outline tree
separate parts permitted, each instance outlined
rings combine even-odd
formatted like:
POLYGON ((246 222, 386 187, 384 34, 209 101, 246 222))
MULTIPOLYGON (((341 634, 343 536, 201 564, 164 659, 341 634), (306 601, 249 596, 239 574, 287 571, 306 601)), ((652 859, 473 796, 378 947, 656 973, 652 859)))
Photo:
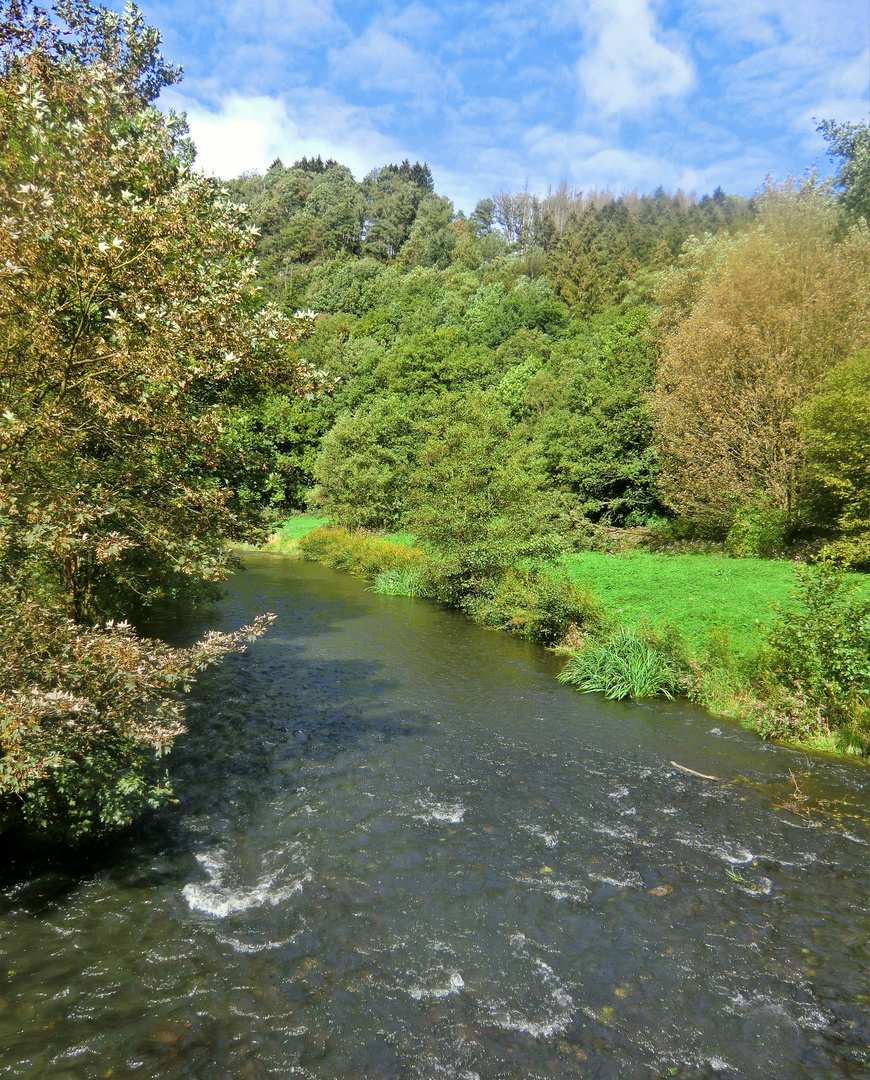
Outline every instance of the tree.
POLYGON ((661 488, 671 509, 709 528, 727 531, 741 506, 762 498, 793 527, 799 523, 803 504, 804 452, 795 410, 815 392, 823 375, 867 341, 870 318, 870 235, 865 224, 856 225, 840 243, 836 238, 834 206, 828 192, 811 178, 795 187, 768 188, 758 201, 758 221, 742 233, 691 248, 682 263, 665 277, 660 291, 662 344, 652 405, 661 457, 661 488))
POLYGON ((139 641, 127 629, 102 625, 200 583, 221 581, 234 565, 226 541, 261 536, 259 513, 230 486, 222 430, 226 401, 241 384, 310 389, 312 376, 299 370, 291 349, 299 329, 273 306, 257 307, 251 231, 241 210, 214 181, 189 171, 193 154, 182 122, 149 106, 161 87, 179 76, 158 53, 159 37, 132 6, 121 17, 82 0, 58 4, 52 19, 19 3, 6 4, 0 37, 0 550, 1 634, 6 663, 0 688, 0 817, 14 805, 20 818, 78 835, 116 826, 168 791, 148 778, 179 727, 174 695, 196 669, 238 644, 228 640, 183 656, 139 641))
POLYGON ((179 155, 180 126, 146 105, 100 61, 80 66, 45 65, 46 53, 34 45, 29 52, 7 57, 0 89, 0 205, 6 225, 0 241, 0 325, 3 331, 0 371, 4 412, 0 434, 2 576, 62 599, 74 620, 129 613, 132 605, 172 593, 186 580, 223 578, 231 564, 225 541, 256 533, 258 523, 239 504, 220 472, 220 407, 203 407, 203 390, 244 379, 293 387, 298 371, 289 351, 298 330, 272 306, 255 312, 248 301, 256 269, 250 257, 252 238, 243 214, 212 181, 189 171, 179 155))
POLYGON ((864 569, 870 562, 870 392, 870 354, 864 350, 856 356, 840 363, 829 372, 815 394, 798 410, 798 419, 808 459, 808 516, 813 523, 836 528, 843 535, 828 549, 850 564, 864 569))
POLYGON ((443 269, 449 265, 451 256, 457 237, 456 231, 449 228, 455 214, 452 202, 446 198, 429 193, 422 198, 418 207, 415 218, 407 239, 399 255, 399 264, 403 266, 412 266, 416 265, 433 266, 443 269))
POLYGON ((852 220, 862 217, 870 221, 870 126, 865 122, 855 124, 847 123, 839 124, 833 120, 823 120, 817 129, 821 132, 829 147, 828 153, 831 158, 841 160, 836 181, 841 190, 839 198, 848 218, 852 220))
POLYGON ((371 171, 362 182, 367 201, 365 233, 365 251, 384 259, 392 258, 401 250, 409 235, 417 214, 418 208, 428 189, 411 178, 410 168, 390 165, 371 171))
POLYGON ((492 576, 526 558, 551 556, 560 550, 553 509, 526 447, 512 439, 509 418, 492 396, 478 391, 461 396, 450 394, 440 397, 425 428, 425 440, 419 449, 418 466, 408 484, 406 522, 417 538, 443 558, 445 583, 460 599, 492 576))
POLYGON ((374 399, 366 408, 341 415, 323 440, 314 471, 317 486, 311 504, 343 525, 353 528, 396 529, 401 523, 408 480, 415 461, 418 441, 418 423, 406 398, 392 392, 374 399))
POLYGON ((534 448, 550 481, 585 518, 614 525, 641 525, 660 508, 656 490, 658 468, 647 396, 654 374, 654 352, 648 329, 648 312, 636 308, 623 316, 600 317, 585 324, 586 334, 555 350, 548 366, 528 381, 526 392, 534 448), (545 408, 532 410, 533 402, 545 395, 545 408))

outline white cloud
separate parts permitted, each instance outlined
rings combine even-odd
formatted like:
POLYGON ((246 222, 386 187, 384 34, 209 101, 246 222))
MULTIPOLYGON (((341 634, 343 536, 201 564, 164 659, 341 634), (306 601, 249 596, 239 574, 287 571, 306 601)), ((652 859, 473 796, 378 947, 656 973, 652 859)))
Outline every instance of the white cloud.
POLYGON ((364 89, 378 89, 417 96, 428 95, 437 85, 434 67, 429 59, 386 30, 374 24, 343 50, 331 49, 329 53, 330 68, 343 80, 351 80, 364 89))
POLYGON ((206 172, 227 179, 246 171, 263 171, 277 156, 288 164, 303 156, 332 157, 349 167, 358 178, 374 167, 401 156, 401 149, 374 127, 364 110, 339 101, 324 92, 306 92, 295 97, 292 116, 284 101, 276 97, 231 95, 223 99, 217 108, 209 108, 187 99, 176 90, 162 94, 161 103, 167 107, 186 112, 192 138, 197 148, 196 165, 206 172))
POLYGON ((668 43, 652 12, 649 0, 582 0, 571 5, 579 19, 592 48, 577 62, 577 72, 588 101, 606 116, 646 111, 654 107, 661 99, 682 97, 692 89, 695 81, 694 69, 683 48, 668 43))
POLYGON ((224 9, 227 23, 247 38, 284 42, 292 41, 306 43, 348 30, 334 10, 332 0, 235 0, 224 9))
POLYGON ((757 46, 769 46, 785 40, 803 40, 815 46, 819 57, 831 48, 838 52, 850 41, 859 43, 859 47, 866 41, 868 29, 868 14, 866 6, 853 0, 788 0, 730 0, 726 5, 720 0, 696 0, 694 17, 708 27, 715 26, 723 36, 736 40, 742 40, 757 46))

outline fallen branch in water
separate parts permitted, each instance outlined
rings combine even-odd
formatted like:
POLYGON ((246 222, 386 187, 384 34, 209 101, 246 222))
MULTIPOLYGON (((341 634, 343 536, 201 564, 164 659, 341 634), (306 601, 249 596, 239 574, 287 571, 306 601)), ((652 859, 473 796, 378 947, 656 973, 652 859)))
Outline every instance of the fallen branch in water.
POLYGON ((724 782, 722 778, 712 775, 704 774, 679 764, 672 760, 669 762, 675 768, 684 773, 701 779, 720 782, 724 782))

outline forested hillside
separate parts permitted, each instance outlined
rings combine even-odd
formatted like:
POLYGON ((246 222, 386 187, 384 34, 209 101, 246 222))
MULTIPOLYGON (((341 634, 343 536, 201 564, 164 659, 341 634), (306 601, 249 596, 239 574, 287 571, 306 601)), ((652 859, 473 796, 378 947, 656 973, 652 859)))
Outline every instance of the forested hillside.
POLYGON ((298 357, 331 382, 331 393, 314 401, 274 395, 239 402, 235 435, 245 452, 251 496, 267 502, 275 514, 313 506, 348 524, 393 529, 408 518, 407 502, 424 440, 434 421, 470 399, 538 487, 550 510, 573 541, 595 524, 677 530, 681 536, 727 541, 732 553, 769 555, 797 542, 829 543, 854 566, 866 565, 865 458, 856 444, 846 456, 832 445, 853 421, 866 365, 868 242, 865 221, 833 187, 814 178, 768 186, 750 200, 715 192, 699 199, 658 191, 648 196, 572 192, 564 184, 544 198, 504 193, 482 200, 468 219, 435 193, 431 172, 425 164, 386 165, 358 182, 337 162, 303 159, 289 168, 277 160, 263 176, 248 175, 228 185, 257 223, 261 289, 289 313, 311 311, 311 330, 298 357), (281 470, 263 469, 273 457, 281 470))

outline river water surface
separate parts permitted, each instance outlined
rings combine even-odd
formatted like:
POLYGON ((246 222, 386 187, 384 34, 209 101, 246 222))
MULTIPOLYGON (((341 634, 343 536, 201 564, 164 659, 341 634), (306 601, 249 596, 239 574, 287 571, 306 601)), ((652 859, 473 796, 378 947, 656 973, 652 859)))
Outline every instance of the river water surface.
MULTIPOLYGON (((493 1080, 497 1078, 862 1077, 868 1076, 867 970, 868 772, 860 766, 767 746, 730 723, 678 702, 608 703, 557 684, 558 661, 542 649, 478 627, 430 603, 373 595, 354 577, 287 559, 256 555, 203 625, 229 629, 268 609, 280 616, 269 636, 204 678, 191 696, 188 734, 170 759, 179 802, 114 849, 72 864, 19 860, 5 867, 0 895, 0 1076, 74 1080, 139 1077, 231 1080, 239 1077, 493 1080), (727 782, 698 780, 673 767, 673 761, 727 782)), ((204 626, 174 626, 176 640, 191 640, 204 626)))

